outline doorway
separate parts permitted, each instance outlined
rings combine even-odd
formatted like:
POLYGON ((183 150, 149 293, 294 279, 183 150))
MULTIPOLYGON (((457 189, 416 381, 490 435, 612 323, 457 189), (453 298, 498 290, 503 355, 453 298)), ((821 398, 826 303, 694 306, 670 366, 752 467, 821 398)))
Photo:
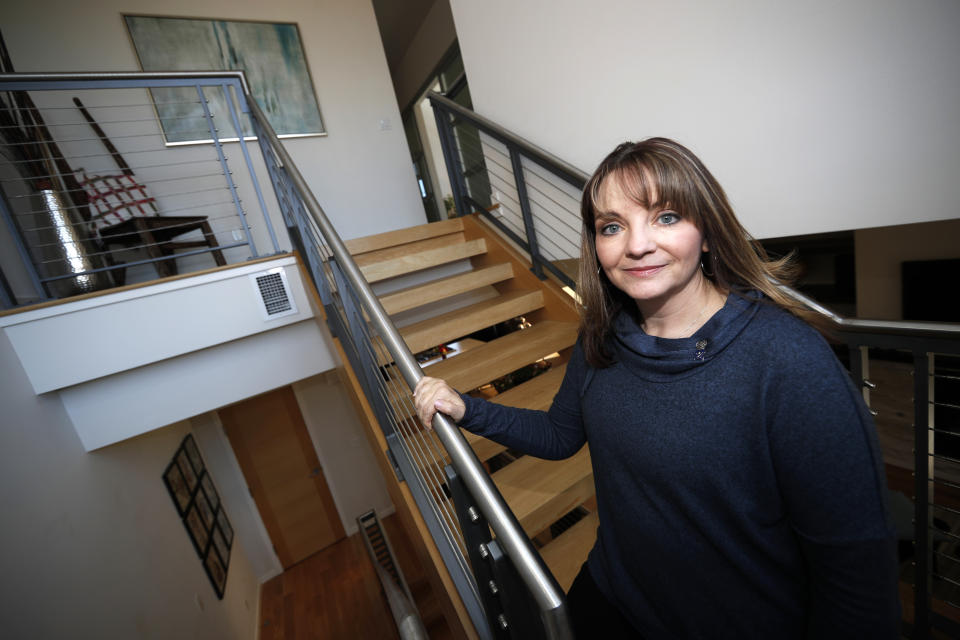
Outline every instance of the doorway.
POLYGON ((292 388, 287 386, 223 408, 218 411, 224 429, 282 566, 286 569, 322 549, 345 537, 345 532, 292 388))

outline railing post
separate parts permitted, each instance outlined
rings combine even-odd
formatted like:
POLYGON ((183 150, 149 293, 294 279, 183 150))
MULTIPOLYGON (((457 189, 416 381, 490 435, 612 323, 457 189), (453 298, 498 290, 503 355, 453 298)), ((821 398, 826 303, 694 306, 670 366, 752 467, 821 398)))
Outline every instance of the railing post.
POLYGON ((466 183, 461 164, 457 162, 457 151, 453 139, 452 125, 449 119, 450 115, 435 102, 431 100, 440 138, 441 146, 455 203, 456 212, 457 216, 464 215, 468 212, 466 204, 466 183))
POLYGON ((1 191, 0 193, 0 212, 8 229, 10 236, 13 240, 24 267, 32 284, 37 292, 40 300, 47 300, 49 297, 40 279, 33 262, 14 219, 5 196, 1 191))
POLYGON ((532 271, 541 280, 547 279, 542 266, 542 260, 538 247, 535 228, 524 176, 521 158, 516 148, 511 145, 509 148, 512 168, 521 209, 528 246, 532 264, 532 271))
MULTIPOLYGON (((264 222, 271 240, 274 252, 279 253, 279 245, 263 196, 246 144, 242 127, 236 112, 232 98, 233 93, 229 87, 234 86, 237 99, 241 101, 241 107, 244 112, 249 113, 245 100, 238 87, 239 82, 221 84, 224 96, 235 130, 238 135, 238 143, 242 152, 258 202, 264 222)), ((258 132, 258 141, 262 133, 258 132)))
MULTIPOLYGON (((223 150, 212 119, 202 85, 198 83, 195 85, 204 114, 218 158, 236 209, 238 217, 246 235, 248 245, 252 253, 252 257, 258 257, 257 250, 236 190, 223 150)), ((238 133, 242 138, 242 130, 238 133)))
POLYGON ((929 506, 933 502, 934 436, 929 419, 932 409, 927 402, 931 389, 928 377, 932 369, 932 354, 914 351, 914 376, 915 480, 914 501, 915 505, 914 528, 915 561, 914 584, 914 640, 929 638, 930 623, 931 589, 932 515, 929 506))

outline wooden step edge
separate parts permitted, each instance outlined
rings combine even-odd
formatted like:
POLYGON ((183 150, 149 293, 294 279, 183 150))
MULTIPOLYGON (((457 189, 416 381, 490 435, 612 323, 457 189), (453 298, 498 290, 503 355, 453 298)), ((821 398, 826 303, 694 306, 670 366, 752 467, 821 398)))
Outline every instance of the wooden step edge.
POLYGON ((465 243, 466 239, 463 233, 453 233, 381 249, 354 256, 355 263, 361 268, 366 266, 438 249, 459 245, 465 243))
POLYGON ((584 446, 577 454, 565 460, 550 461, 528 456, 522 457, 493 474, 492 479, 529 537, 533 537, 563 516, 593 496, 595 492, 588 448, 584 446))
POLYGON ((550 369, 531 379, 491 398, 491 402, 502 405, 535 410, 546 411, 551 406, 552 401, 562 382, 566 369, 566 363, 552 365, 550 369))
POLYGON ((447 343, 493 325, 531 312, 541 307, 543 302, 543 292, 538 290, 512 292, 498 297, 445 313, 435 317, 409 325, 399 331, 411 352, 417 353, 437 345, 447 343))
MULTIPOLYGON (((455 388, 463 392, 469 391, 570 346, 574 344, 576 337, 576 324, 544 320, 528 329, 511 333, 479 346, 461 355, 435 364, 427 369, 428 375, 446 380, 455 388)), ((520 394, 516 391, 513 396, 520 394)))
POLYGON ((438 222, 425 224, 348 240, 344 242, 347 249, 354 256, 368 252, 448 234, 463 231, 463 222, 459 217, 438 222))
POLYGON ((390 293, 380 297, 380 301, 388 315, 392 315, 487 286, 510 279, 513 275, 512 265, 508 263, 501 263, 496 265, 443 278, 390 293))
POLYGON ((564 592, 568 591, 595 543, 599 521, 598 515, 595 511, 588 514, 566 531, 543 547, 540 552, 545 563, 554 575, 564 592))
POLYGON ((466 242, 401 257, 360 267, 361 272, 369 283, 373 283, 395 277, 483 254, 486 250, 486 245, 484 239, 477 239, 466 242))

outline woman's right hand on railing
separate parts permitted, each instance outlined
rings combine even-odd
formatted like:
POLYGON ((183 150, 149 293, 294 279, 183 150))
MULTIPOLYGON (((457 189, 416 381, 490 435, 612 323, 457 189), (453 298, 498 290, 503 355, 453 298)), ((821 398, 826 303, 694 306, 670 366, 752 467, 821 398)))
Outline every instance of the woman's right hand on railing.
POLYGON ((424 377, 416 385, 413 396, 417 413, 422 423, 428 428, 432 428, 432 419, 438 411, 450 417, 455 423, 460 421, 464 416, 466 408, 461 396, 444 381, 436 378, 424 377))

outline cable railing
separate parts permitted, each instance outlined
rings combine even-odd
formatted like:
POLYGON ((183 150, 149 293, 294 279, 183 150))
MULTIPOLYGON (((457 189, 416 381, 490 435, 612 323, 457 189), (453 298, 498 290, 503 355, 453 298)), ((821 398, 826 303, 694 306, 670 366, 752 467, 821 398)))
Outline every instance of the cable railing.
MULTIPOLYGON (((909 534, 900 540, 912 549, 913 562, 904 566, 900 580, 912 584, 914 617, 912 624, 904 623, 904 629, 911 638, 929 638, 934 629, 960 638, 960 408, 960 325, 934 322, 907 322, 844 318, 793 289, 784 286, 785 293, 832 321, 835 335, 848 349, 851 375, 874 414, 886 462, 913 472, 913 497, 905 496, 909 534)), ((428 95, 434 109, 457 212, 479 211, 491 224, 527 254, 535 274, 544 279, 548 273, 567 286, 574 287, 581 226, 579 210, 580 196, 588 175, 476 113, 434 92, 428 95), (490 203, 500 204, 495 209, 485 210, 490 203)))
POLYGON ((303 259, 320 296, 331 330, 341 345, 384 434, 397 478, 405 481, 477 634, 482 638, 523 637, 572 638, 563 593, 457 426, 438 413, 430 430, 418 423, 411 393, 423 372, 290 158, 253 100, 250 106, 257 135, 291 240, 303 259), (490 573, 516 576, 508 583, 522 585, 523 592, 516 597, 491 598, 490 573), (517 610, 512 603, 531 603, 517 610), (486 538, 477 537, 480 529, 487 530, 486 538), (489 528, 497 539, 489 539, 489 528))
POLYGON ((5 256, 0 262, 0 292, 4 308, 58 299, 240 262, 280 251, 246 139, 239 135, 246 99, 241 78, 215 72, 150 73, 0 74, 0 236, 5 256))

